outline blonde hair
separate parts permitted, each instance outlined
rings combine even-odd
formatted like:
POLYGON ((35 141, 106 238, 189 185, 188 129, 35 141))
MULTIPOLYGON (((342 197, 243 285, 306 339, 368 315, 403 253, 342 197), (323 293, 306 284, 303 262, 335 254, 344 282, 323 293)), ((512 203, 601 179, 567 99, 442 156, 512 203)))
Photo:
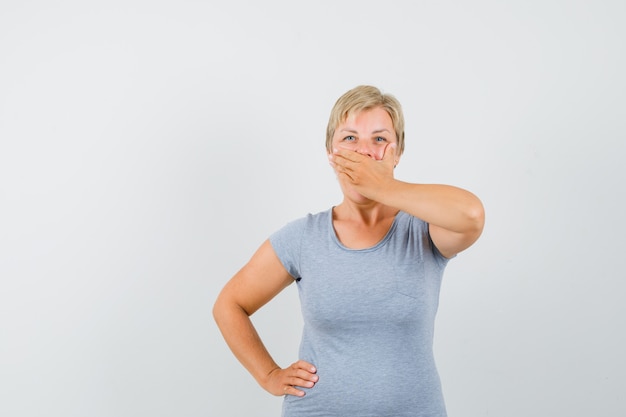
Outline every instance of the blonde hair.
POLYGON ((372 86, 362 85, 350 90, 341 96, 336 102, 331 112, 326 133, 326 148, 328 153, 332 153, 332 139, 338 125, 344 122, 352 114, 379 107, 383 108, 391 118, 396 135, 397 143, 397 155, 401 155, 404 150, 404 118, 401 105, 397 99, 391 94, 384 94, 377 88, 372 86))

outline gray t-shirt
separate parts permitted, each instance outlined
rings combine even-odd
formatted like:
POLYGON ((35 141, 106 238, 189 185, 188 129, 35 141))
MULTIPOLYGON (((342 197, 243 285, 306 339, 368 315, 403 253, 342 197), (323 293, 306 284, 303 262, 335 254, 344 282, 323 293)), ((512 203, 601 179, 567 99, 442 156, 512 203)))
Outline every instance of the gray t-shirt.
POLYGON ((446 412, 440 382, 433 355, 434 322, 438 305, 441 280, 447 261, 434 246, 428 232, 428 224, 404 212, 399 212, 385 237, 373 247, 359 250, 348 249, 339 242, 332 225, 332 209, 291 222, 270 236, 270 242, 285 268, 297 281, 304 323, 299 358, 316 365, 319 381, 312 389, 302 388, 306 393, 305 397, 285 396, 283 404, 283 417, 406 417, 411 416, 446 417, 446 412))

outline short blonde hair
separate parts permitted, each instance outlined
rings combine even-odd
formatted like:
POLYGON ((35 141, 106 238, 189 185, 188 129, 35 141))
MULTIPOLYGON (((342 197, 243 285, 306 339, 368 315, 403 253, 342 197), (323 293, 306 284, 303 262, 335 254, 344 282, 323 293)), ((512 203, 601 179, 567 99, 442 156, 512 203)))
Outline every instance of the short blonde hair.
POLYGON ((326 133, 326 148, 328 153, 332 153, 332 140, 337 126, 345 121, 352 114, 379 107, 383 108, 390 116, 395 130, 397 142, 397 154, 400 155, 404 152, 404 118, 401 105, 397 99, 391 94, 384 94, 377 88, 372 86, 362 85, 350 90, 341 96, 336 102, 331 112, 326 133))

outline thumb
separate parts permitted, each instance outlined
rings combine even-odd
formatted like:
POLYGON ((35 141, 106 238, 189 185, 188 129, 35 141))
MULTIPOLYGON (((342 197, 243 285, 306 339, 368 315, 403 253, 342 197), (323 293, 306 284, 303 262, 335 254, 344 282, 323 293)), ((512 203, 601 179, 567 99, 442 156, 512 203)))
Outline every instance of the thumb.
POLYGON ((385 149, 385 151, 383 157, 383 161, 389 164, 390 165, 395 167, 396 163, 396 158, 397 144, 395 143, 390 143, 385 149))

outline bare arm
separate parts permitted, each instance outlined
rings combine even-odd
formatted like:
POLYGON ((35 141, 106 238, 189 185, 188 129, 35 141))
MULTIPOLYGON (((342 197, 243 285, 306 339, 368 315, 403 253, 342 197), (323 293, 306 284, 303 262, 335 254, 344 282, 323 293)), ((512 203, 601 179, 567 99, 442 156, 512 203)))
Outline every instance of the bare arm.
POLYGON ((409 213, 429 223, 429 231, 434 244, 443 255, 449 258, 471 246, 478 238, 482 231, 484 223, 484 212, 481 201, 470 192, 453 186, 433 184, 412 184, 394 180, 379 197, 381 202, 409 213))
POLYGON ((430 184, 416 184, 399 181, 393 178, 393 170, 396 159, 395 154, 395 146, 389 145, 386 150, 383 159, 379 161, 352 151, 339 149, 334 152, 331 162, 338 175, 338 179, 370 199, 406 212, 427 222, 432 240, 440 252, 446 257, 451 257, 472 245, 478 238, 482 232, 484 224, 484 207, 476 196, 468 191, 448 185, 430 184))
POLYGON ((294 386, 312 387, 317 380, 314 366, 301 360, 284 369, 276 364, 262 342, 249 317, 291 283, 293 279, 285 269, 276 255, 268 239, 261 246, 246 265, 226 284, 214 304, 213 313, 216 322, 226 342, 236 357, 264 389, 275 395, 283 395, 287 394, 301 396, 305 393, 294 386))

